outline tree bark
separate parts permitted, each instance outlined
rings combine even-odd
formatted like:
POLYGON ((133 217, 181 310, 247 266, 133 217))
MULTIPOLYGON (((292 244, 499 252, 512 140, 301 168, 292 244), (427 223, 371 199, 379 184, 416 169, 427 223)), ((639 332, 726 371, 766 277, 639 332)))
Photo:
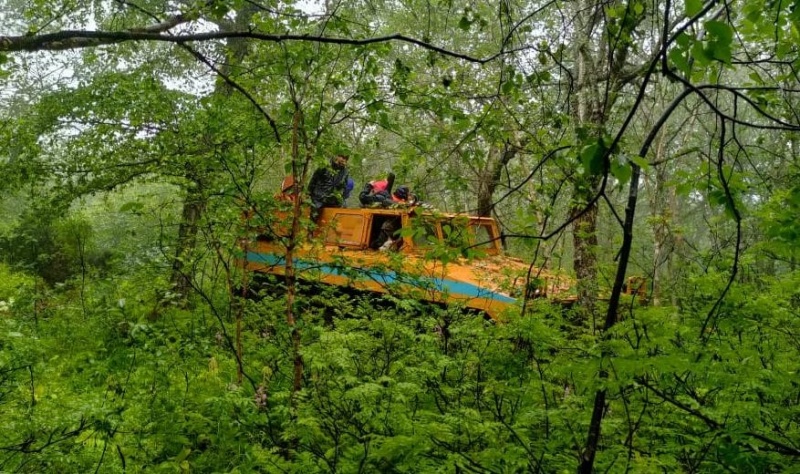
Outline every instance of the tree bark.
MULTIPOLYGON (((186 178, 188 185, 186 197, 182 205, 181 220, 179 225, 176 249, 170 281, 172 286, 172 290, 180 301, 186 301, 191 290, 191 271, 186 264, 190 259, 196 248, 199 224, 208 206, 208 199, 206 189, 206 182, 213 171, 205 167, 186 162, 186 178)), ((221 74, 229 77, 242 62, 247 54, 248 49, 247 40, 242 38, 230 38, 226 44, 227 59, 219 69, 221 74)), ((234 21, 223 22, 218 25, 221 31, 228 32, 246 27, 256 9, 252 5, 238 12, 234 21)), ((212 94, 225 98, 230 96, 235 92, 229 83, 219 76, 212 94)))
MULTIPOLYGON (((570 102, 575 140, 580 154, 584 146, 604 144, 608 111, 613 106, 624 83, 622 71, 628 56, 628 46, 621 42, 607 42, 605 9, 613 6, 618 2, 602 2, 595 0, 580 0, 573 3, 574 12, 573 49, 574 65, 572 73, 573 90, 570 102)), ((629 196, 623 228, 623 243, 620 250, 619 261, 605 319, 598 324, 597 317, 598 280, 597 249, 598 194, 603 180, 597 170, 584 169, 573 181, 574 192, 570 215, 573 220, 573 264, 577 279, 577 308, 579 317, 590 318, 593 331, 601 338, 607 337, 608 331, 616 322, 618 306, 631 249, 633 224, 638 194, 639 167, 631 162, 632 174, 629 187, 629 196)), ((586 442, 580 454, 579 474, 588 474, 594 471, 594 461, 601 442, 602 424, 607 407, 607 394, 604 388, 596 392, 586 442)), ((609 153, 603 152, 602 174, 607 175, 609 153)), ((639 156, 645 156, 654 137, 648 137, 639 156)), ((602 380, 608 378, 608 369, 602 364, 598 376, 602 380)), ((639 20, 634 20, 627 26, 632 30, 639 20)), ((610 357, 609 353, 603 349, 602 358, 610 357)))
MULTIPOLYGON (((291 230, 286 247, 285 271, 287 294, 286 320, 291 332, 293 363, 293 378, 290 404, 293 410, 296 406, 297 396, 302 388, 304 365, 301 348, 301 332, 297 325, 297 319, 294 310, 297 288, 296 270, 294 264, 294 251, 301 234, 301 218, 302 200, 298 193, 293 201, 291 226, 291 230)), ((297 164, 300 160, 299 141, 299 131, 301 120, 301 110, 296 110, 293 119, 292 156, 293 176, 298 176, 297 164)), ((298 183, 298 189, 302 191, 302 185, 305 181, 305 173, 294 181, 298 183)), ((306 156, 306 166, 310 160, 310 156, 306 156)))
POLYGON ((171 280, 172 291, 184 302, 191 290, 191 267, 187 265, 196 247, 199 223, 207 206, 207 199, 203 192, 203 186, 198 182, 195 187, 189 190, 182 206, 181 222, 179 226, 176 252, 173 262, 171 280))
MULTIPOLYGON (((656 165, 654 169, 654 183, 650 203, 652 215, 654 241, 653 256, 652 295, 652 304, 660 307, 662 296, 662 276, 665 272, 663 268, 670 258, 670 222, 672 214, 671 200, 666 198, 668 191, 665 186, 668 176, 666 165, 656 165)), ((665 140, 662 133, 657 149, 656 161, 662 161, 664 156, 664 144, 665 140)))
POLYGON ((488 163, 479 175, 479 179, 477 197, 477 212, 480 217, 491 217, 494 207, 494 195, 500 182, 504 168, 510 161, 514 159, 520 149, 525 144, 515 145, 506 142, 502 152, 499 148, 492 146, 489 151, 488 163))
POLYGON ((597 231, 597 224, 598 208, 596 203, 588 204, 582 204, 576 203, 572 210, 573 222, 573 266, 577 281, 578 311, 581 317, 591 321, 593 331, 597 329, 596 324, 596 302, 598 290, 597 281, 597 248, 598 244, 597 231))
MULTIPOLYGON (((599 13, 602 7, 593 0, 581 0, 575 3, 575 29, 573 35, 574 72, 574 90, 570 104, 575 135, 579 140, 581 134, 585 134, 587 140, 602 138, 604 129, 604 106, 603 97, 598 89, 599 79, 602 72, 596 58, 600 56, 597 52, 598 47, 592 43, 592 37, 601 20, 599 13)), ((569 215, 573 220, 573 266, 577 279, 577 309, 582 318, 591 319, 594 328, 597 292, 597 259, 596 255, 597 241, 597 205, 593 197, 597 191, 600 181, 596 175, 591 177, 586 169, 583 174, 575 178, 573 201, 569 215)))

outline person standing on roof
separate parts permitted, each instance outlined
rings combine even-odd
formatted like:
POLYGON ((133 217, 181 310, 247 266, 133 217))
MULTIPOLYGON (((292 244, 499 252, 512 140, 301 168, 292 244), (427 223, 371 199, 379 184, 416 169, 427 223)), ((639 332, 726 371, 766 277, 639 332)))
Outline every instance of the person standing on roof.
POLYGON ((394 173, 389 172, 385 180, 381 180, 371 181, 365 184, 359 195, 359 201, 363 207, 387 207, 391 202, 391 193, 395 177, 394 173))
POLYGON ((311 216, 312 220, 316 221, 323 207, 341 207, 344 203, 344 197, 347 187, 348 176, 347 164, 349 160, 349 156, 344 154, 338 154, 330 160, 329 166, 320 167, 313 174, 309 182, 309 193, 312 203, 311 216))
POLYGON ((343 207, 348 207, 347 205, 347 201, 350 196, 351 195, 355 185, 353 178, 348 176, 346 183, 345 190, 343 196, 343 207))

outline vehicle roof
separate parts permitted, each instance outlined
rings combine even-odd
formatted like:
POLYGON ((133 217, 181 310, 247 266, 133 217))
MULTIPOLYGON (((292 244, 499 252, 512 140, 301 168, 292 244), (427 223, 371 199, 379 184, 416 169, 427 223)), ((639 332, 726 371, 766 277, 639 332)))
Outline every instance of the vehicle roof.
POLYGON ((404 206, 402 207, 394 207, 384 208, 380 207, 370 208, 356 208, 352 207, 332 208, 324 208, 322 214, 352 213, 388 215, 390 214, 429 217, 440 219, 447 219, 462 218, 472 220, 477 220, 491 222, 496 221, 491 217, 476 216, 464 213, 455 213, 443 212, 433 209, 416 206, 404 206))

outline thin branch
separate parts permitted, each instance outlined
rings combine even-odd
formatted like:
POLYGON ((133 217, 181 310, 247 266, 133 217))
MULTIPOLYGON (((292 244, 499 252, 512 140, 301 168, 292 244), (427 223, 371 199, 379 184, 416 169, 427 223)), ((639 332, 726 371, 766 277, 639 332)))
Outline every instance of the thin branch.
MULTIPOLYGON (((667 394, 651 384, 644 377, 639 377, 636 381, 665 401, 698 419, 704 422, 710 428, 716 431, 725 429, 724 425, 698 410, 687 405, 667 394)), ((782 454, 800 457, 800 449, 769 438, 761 434, 750 431, 743 433, 775 448, 777 452, 782 454)))
POLYGON ((37 440, 36 436, 31 434, 23 441, 14 445, 4 446, 0 446, 0 451, 14 452, 18 452, 26 454, 40 453, 51 446, 62 442, 79 435, 85 430, 94 425, 89 423, 87 419, 82 417, 79 421, 78 425, 75 429, 69 430, 65 427, 60 430, 56 428, 47 435, 47 439, 39 446, 34 446, 37 440))
POLYGON ((565 145, 549 151, 546 155, 523 180, 507 192, 493 203, 494 208, 508 197, 515 193, 531 180, 542 166, 559 152, 571 148, 571 145, 565 145))
POLYGON ((520 20, 510 28, 508 33, 503 41, 503 50, 505 47, 510 41, 511 37, 516 31, 520 26, 549 7, 556 3, 556 0, 550 0, 545 4, 537 8, 520 20))
POLYGON ((729 180, 725 177, 723 166, 724 162, 724 153, 726 129, 724 120, 721 121, 720 142, 718 150, 717 171, 720 182, 725 193, 727 204, 731 210, 736 224, 736 242, 734 252, 734 259, 728 281, 724 289, 710 310, 702 325, 700 333, 700 338, 704 343, 708 341, 708 336, 707 329, 716 319, 717 311, 731 288, 738 272, 742 238, 741 215, 735 204, 729 184, 729 180))
POLYGON ((178 45, 188 52, 198 60, 204 64, 228 84, 245 96, 246 99, 264 116, 273 131, 277 143, 281 143, 280 133, 274 120, 269 114, 256 100, 249 92, 214 65, 203 55, 188 45, 181 43, 178 45))

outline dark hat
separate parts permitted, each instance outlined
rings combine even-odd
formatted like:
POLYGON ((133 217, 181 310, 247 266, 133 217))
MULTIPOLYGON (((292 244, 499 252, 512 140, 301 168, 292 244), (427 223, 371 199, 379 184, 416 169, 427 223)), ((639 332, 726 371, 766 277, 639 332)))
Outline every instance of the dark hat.
POLYGON ((399 198, 404 199, 404 200, 408 198, 409 194, 409 190, 408 186, 402 185, 397 188, 397 189, 394 194, 399 198))

